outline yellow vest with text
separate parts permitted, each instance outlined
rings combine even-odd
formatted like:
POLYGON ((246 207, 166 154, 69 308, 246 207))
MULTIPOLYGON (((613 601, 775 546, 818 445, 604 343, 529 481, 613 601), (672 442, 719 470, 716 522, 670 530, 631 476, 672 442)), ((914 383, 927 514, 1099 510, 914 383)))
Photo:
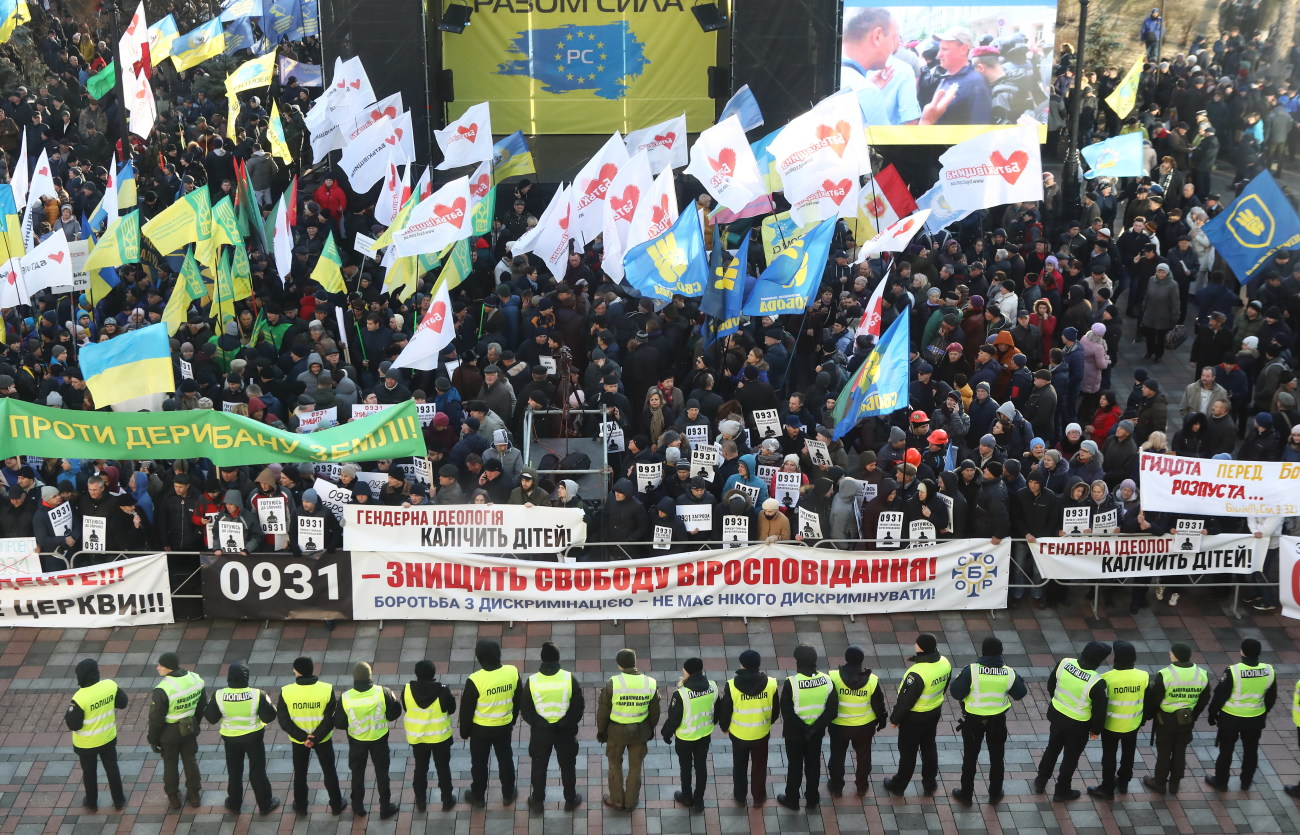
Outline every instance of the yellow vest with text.
POLYGON ((75 748, 97 748, 116 739, 117 731, 115 719, 118 688, 115 682, 109 679, 101 679, 100 681, 87 687, 81 688, 73 695, 72 700, 83 712, 83 724, 80 730, 72 731, 72 743, 75 748))
POLYGON ((710 680, 708 689, 704 691, 694 691, 682 686, 677 688, 683 711, 681 721, 675 734, 677 738, 683 741, 693 741, 707 737, 711 734, 714 722, 714 708, 718 691, 716 685, 710 680))
POLYGON ((869 674, 867 682, 861 689, 853 690, 846 685, 839 670, 835 668, 829 674, 838 698, 837 715, 832 721, 833 725, 856 727, 864 726, 875 722, 877 717, 872 706, 872 699, 879 683, 878 677, 873 673, 869 674))
POLYGON ((165 718, 166 724, 175 724, 184 718, 190 717, 195 714, 204 683, 202 678, 190 670, 181 676, 165 676, 158 686, 167 696, 169 700, 168 712, 165 718))
MULTIPOLYGON (((908 671, 917 675, 924 683, 923 692, 909 712, 932 712, 940 707, 951 676, 952 664, 946 657, 941 656, 937 662, 920 662, 913 665, 908 671)), ((900 684, 900 694, 904 684, 900 684)))
POLYGON ((1199 666, 1183 667, 1171 665, 1159 671, 1164 685, 1164 694, 1159 709, 1165 713, 1173 713, 1183 709, 1193 710, 1208 684, 1208 672, 1199 666))
POLYGON ((494 670, 479 670, 469 676, 469 680, 475 683, 478 693, 478 698, 473 715, 473 723, 485 727, 497 727, 509 725, 514 717, 513 699, 520 682, 517 669, 512 665, 504 665, 494 670))
POLYGON ((246 688, 220 688, 215 695, 217 705, 222 717, 218 732, 224 737, 236 737, 251 734, 263 729, 265 725, 258 716, 262 690, 246 688))
POLYGON ((348 723, 347 732, 349 737, 359 742, 377 741, 387 735, 389 731, 386 716, 385 694, 383 688, 373 684, 367 691, 350 689, 341 696, 340 705, 347 717, 348 723))
MULTIPOLYGON (((333 694, 332 685, 318 681, 309 685, 294 683, 287 685, 281 689, 281 699, 290 719, 295 725, 306 733, 310 733, 319 726, 324 718, 326 708, 333 694)), ((331 740, 333 728, 328 728, 323 738, 314 742, 325 742, 331 740)), ((296 744, 305 744, 297 740, 291 740, 296 744)))
POLYGON ((982 666, 974 662, 970 667, 970 691, 962 701, 964 710, 967 714, 979 716, 994 716, 1006 713, 1010 708, 1012 702, 1009 692, 1017 679, 1015 671, 1005 665, 994 667, 982 666))
POLYGON ((657 684, 655 679, 647 675, 620 673, 610 678, 611 706, 610 721, 619 724, 637 724, 647 720, 649 715, 649 706, 656 692, 657 684))
POLYGON ((764 689, 760 694, 752 696, 743 693, 736 687, 734 679, 728 682, 732 704, 732 713, 729 729, 730 734, 740 740, 749 741, 759 740, 769 735, 772 723, 773 704, 777 688, 776 680, 769 676, 764 689))
POLYGON ((1105 730, 1117 733, 1127 733, 1138 729, 1142 725, 1143 706, 1146 689, 1149 685, 1150 676, 1146 671, 1135 669, 1112 669, 1101 675, 1108 688, 1108 700, 1105 730))
POLYGON ((1079 666, 1078 660, 1074 658, 1066 658, 1059 663, 1056 672, 1056 688, 1050 704, 1062 715, 1075 721, 1088 722, 1092 716, 1091 688, 1101 676, 1096 670, 1086 670, 1079 666))
POLYGON ((1227 701, 1222 708, 1222 712, 1242 718, 1250 718, 1261 716, 1266 712, 1264 698, 1276 678, 1272 664, 1259 664, 1251 667, 1238 662, 1229 668, 1232 678, 1232 691, 1227 701))
POLYGON ((826 673, 817 672, 813 677, 797 673, 787 680, 791 683, 793 707, 794 711, 801 721, 810 726, 820 717, 833 690, 830 677, 826 673))
POLYGON ((428 707, 420 708, 413 697, 410 682, 403 688, 403 723, 408 743, 413 744, 438 743, 450 739, 452 734, 451 717, 441 708, 441 700, 436 698, 428 707))

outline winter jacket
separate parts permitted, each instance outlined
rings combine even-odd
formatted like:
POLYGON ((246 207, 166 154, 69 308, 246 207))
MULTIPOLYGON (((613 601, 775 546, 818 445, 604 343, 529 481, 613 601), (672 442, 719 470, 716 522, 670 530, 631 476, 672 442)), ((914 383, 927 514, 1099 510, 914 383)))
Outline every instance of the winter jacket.
POLYGON ((1170 330, 1178 322, 1180 310, 1180 298, 1177 283, 1171 278, 1162 278, 1159 272, 1148 281, 1142 304, 1140 323, 1142 327, 1162 331, 1170 330))

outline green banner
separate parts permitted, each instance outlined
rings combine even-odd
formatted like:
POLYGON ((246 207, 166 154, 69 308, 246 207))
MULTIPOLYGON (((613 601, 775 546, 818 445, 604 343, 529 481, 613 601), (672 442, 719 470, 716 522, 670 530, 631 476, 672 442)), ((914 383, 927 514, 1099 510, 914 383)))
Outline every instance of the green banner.
POLYGON ((258 465, 265 463, 364 461, 426 455, 427 451, 413 400, 349 423, 308 434, 299 434, 278 430, 247 417, 218 411, 194 410, 154 413, 77 412, 35 405, 12 399, 1 399, 0 408, 0 458, 24 455, 47 457, 121 460, 207 458, 219 466, 258 465))

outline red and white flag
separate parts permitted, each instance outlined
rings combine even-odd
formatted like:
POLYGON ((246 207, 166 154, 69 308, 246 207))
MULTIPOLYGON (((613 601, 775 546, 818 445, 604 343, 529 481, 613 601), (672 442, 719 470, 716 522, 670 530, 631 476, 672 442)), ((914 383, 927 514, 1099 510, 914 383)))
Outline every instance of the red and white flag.
POLYGON ((434 131, 436 140, 444 158, 436 167, 441 170, 469 165, 493 159, 493 143, 489 104, 484 102, 468 108, 462 116, 443 129, 434 131))
POLYGON ((439 282, 430 306, 407 345, 392 364, 392 368, 410 368, 420 370, 431 370, 437 367, 440 353, 450 344, 455 336, 455 331, 452 307, 446 282, 439 282))
POLYGON ((916 234, 922 230, 931 213, 931 209, 922 209, 890 225, 860 246, 855 264, 883 252, 901 252, 906 248, 916 234))
POLYGON ((860 224, 864 222, 868 225, 859 227, 859 237, 868 231, 873 234, 917 210, 918 205, 892 163, 886 166, 876 175, 867 177, 859 192, 858 213, 860 224))
POLYGON ((744 133, 739 118, 733 115, 722 122, 701 132, 691 149, 690 162, 685 170, 700 182, 719 205, 729 208, 742 208, 766 192, 756 159, 744 133))
POLYGON ((644 152, 647 156, 652 173, 662 171, 664 167, 675 168, 687 165, 688 161, 686 118, 682 115, 651 127, 631 132, 624 138, 629 158, 633 157, 639 152, 644 152))
POLYGON ((391 154, 387 164, 387 172, 384 177, 384 185, 376 201, 374 212, 375 222, 386 226, 390 225, 403 204, 411 194, 410 177, 410 165, 405 166, 403 173, 399 175, 398 166, 392 161, 391 154))
POLYGON ((638 207, 643 199, 649 199, 653 184, 648 153, 640 152, 632 155, 627 164, 621 168, 611 184, 604 211, 602 240, 604 247, 602 268, 615 281, 621 280, 624 274, 622 260, 627 247, 626 242, 638 207))
POLYGON ((1011 203, 1043 200, 1042 166, 1037 124, 1032 124, 985 132, 951 147, 940 156, 941 170, 939 180, 948 203, 955 210, 975 210, 1011 203))
POLYGON ((578 172, 571 189, 570 234, 579 245, 584 245, 601 233, 603 224, 603 212, 611 183, 621 167, 628 162, 628 155, 621 136, 616 131, 596 155, 578 172))
POLYGON ((340 157, 340 165, 352 188, 358 192, 368 191, 383 179, 390 161, 394 164, 408 164, 414 161, 414 144, 410 111, 405 111, 396 120, 383 116, 374 122, 345 146, 340 157))
POLYGON ((444 186, 414 207, 405 226, 394 234, 394 246, 396 256, 404 256, 437 253, 458 240, 470 236, 470 196, 467 177, 461 177, 444 186))
POLYGON ((151 77, 152 71, 149 42, 150 38, 144 3, 142 0, 127 24, 119 41, 118 66, 123 73, 124 83, 128 72, 135 76, 151 77))
POLYGON ((347 141, 351 141, 365 129, 384 116, 396 120, 404 111, 402 96, 400 91, 364 108, 356 114, 353 127, 346 134, 347 141))
POLYGON ((27 293, 34 294, 48 288, 72 285, 74 274, 71 255, 66 236, 60 231, 52 234, 44 241, 19 259, 13 259, 20 262, 22 278, 27 293))
POLYGON ((482 162, 469 177, 469 188, 471 196, 471 204, 470 208, 471 214, 480 202, 490 193, 493 187, 492 180, 492 163, 490 159, 482 162))
POLYGON ((665 170, 656 178, 649 193, 638 206, 625 243, 625 252, 667 231, 679 217, 674 181, 671 170, 665 170))
POLYGON ((889 271, 886 272, 869 298, 862 317, 856 330, 856 334, 869 334, 879 338, 881 334, 881 329, 883 302, 883 294, 889 280, 889 271))
POLYGON ((329 90, 323 98, 329 116, 339 125, 345 128, 353 123, 355 119, 368 104, 377 100, 359 55, 342 62, 336 61, 334 78, 329 90))
POLYGON ((519 238, 511 248, 512 255, 532 252, 541 258, 555 275, 563 275, 566 271, 572 233, 573 189, 562 184, 535 227, 519 238))
POLYGON ((25 283, 22 277, 20 258, 12 258, 0 265, 0 309, 6 309, 29 304, 31 294, 27 291, 25 283))
POLYGON ((149 77, 143 74, 138 75, 128 72, 122 72, 123 94, 129 114, 128 128, 129 132, 143 138, 150 135, 157 120, 157 107, 149 77))

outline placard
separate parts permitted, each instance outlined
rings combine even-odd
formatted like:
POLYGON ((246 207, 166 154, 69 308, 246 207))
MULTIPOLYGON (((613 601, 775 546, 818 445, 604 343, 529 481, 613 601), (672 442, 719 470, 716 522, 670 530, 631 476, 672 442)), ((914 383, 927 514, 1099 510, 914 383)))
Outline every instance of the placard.
POLYGON ((800 497, 800 489, 802 482, 802 474, 798 472, 777 472, 775 479, 775 497, 783 508, 792 508, 798 505, 800 497))
POLYGON ((636 463, 636 480, 638 492, 649 493, 661 485, 663 478, 663 465, 660 461, 652 463, 636 463))
POLYGON ((780 433, 780 422, 777 409, 766 409, 764 410, 755 410, 753 414, 756 430, 760 439, 777 438, 780 433))
POLYGON ((22 576, 41 573, 37 543, 35 537, 18 537, 16 538, 0 538, 0 577, 22 576))
POLYGON ((352 502, 352 492, 347 488, 336 485, 318 477, 313 486, 319 496, 321 503, 331 511, 339 521, 343 520, 343 508, 352 502))
POLYGON ((431 465, 427 457, 421 456, 412 459, 412 471, 411 476, 414 481, 427 487, 432 484, 433 479, 431 465))
POLYGON ((1208 460, 1143 452, 1140 456, 1140 502, 1143 510, 1210 516, 1300 516, 1300 490, 1300 463, 1222 460, 1208 460))
POLYGON ((1175 547, 1177 551, 1188 553, 1201 551, 1203 539, 1204 522, 1198 519, 1177 518, 1174 534, 1177 541, 1175 547))
POLYGON ((879 487, 878 484, 863 481, 859 483, 858 498, 864 503, 869 502, 877 496, 879 487))
POLYGON ((767 484, 771 484, 773 479, 778 471, 779 467, 772 465, 755 464, 756 475, 759 480, 767 484))
POLYGON ((309 516, 304 514, 298 516, 297 525, 297 535, 296 542, 300 551, 305 554, 316 553, 325 549, 325 521, 324 517, 309 516))
POLYGON ((323 421, 331 425, 337 424, 337 405, 324 409, 320 409, 304 413, 297 413, 299 433, 307 433, 318 429, 323 421))
POLYGON ((708 444, 709 426, 706 424, 690 424, 685 427, 685 435, 693 449, 702 445, 708 444))
POLYGON ((901 542, 904 519, 904 514, 899 511, 885 511, 880 513, 878 518, 876 542, 874 548, 879 549, 889 549, 898 548, 901 542))
POLYGON ((231 554, 236 554, 247 550, 244 533, 244 527, 242 523, 232 520, 219 520, 217 524, 218 550, 231 554))
POLYGON ((86 515, 82 517, 82 539, 81 546, 83 551, 102 552, 106 551, 106 517, 86 515))
POLYGON ((823 539, 820 517, 818 513, 799 506, 798 511, 798 528, 797 533, 803 540, 818 539, 823 539))
POLYGON ((926 519, 917 519, 910 522, 908 526, 908 547, 913 548, 930 546, 937 538, 937 533, 932 522, 926 519))
POLYGON ((716 455, 711 445, 692 449, 691 454, 691 474, 701 478, 710 483, 714 482, 716 455))
POLYGON ((760 493, 759 487, 738 482, 733 484, 732 488, 741 492, 746 496, 749 504, 752 508, 757 505, 760 493))
POLYGON ((178 361, 180 372, 182 379, 194 379, 192 362, 180 358, 178 361))
POLYGON ((672 535, 672 527, 657 524, 653 526, 653 543, 652 548, 655 550, 667 550, 671 547, 672 535))
POLYGON ((1067 507, 1063 508, 1063 536, 1078 536, 1085 535, 1090 528, 1091 520, 1091 508, 1086 505, 1083 506, 1067 507))
POLYGON ((1119 514, 1118 509, 1113 508, 1104 512, 1094 515, 1091 522, 1093 535, 1108 535, 1114 533, 1119 524, 1119 514))
POLYGON ((625 449, 624 429, 618 424, 613 422, 606 422, 601 424, 600 435, 605 440, 608 453, 622 453, 625 449))
POLYGON ((677 505, 676 514, 687 531, 692 534, 712 532, 713 524, 713 504, 690 504, 688 505, 677 505))
POLYGON ((374 259, 377 254, 374 250, 376 239, 367 235, 357 232, 354 241, 354 250, 365 257, 374 259))
POLYGON ((345 548, 352 551, 418 551, 445 548, 483 554, 550 554, 586 544, 587 528, 584 509, 539 506, 528 508, 517 505, 415 505, 410 508, 352 504, 344 508, 343 528, 345 548))
POLYGON ((352 571, 350 554, 339 552, 310 558, 262 557, 255 555, 224 555, 213 558, 199 570, 205 609, 207 617, 258 620, 336 620, 352 618, 352 571))
POLYGON ((539 364, 544 368, 549 376, 554 376, 557 372, 557 364, 555 358, 552 356, 539 356, 538 359, 539 364))
POLYGON ((807 439, 805 443, 811 463, 815 466, 819 466, 830 467, 832 462, 829 455, 828 446, 825 442, 815 439, 807 439))
POLYGON ((748 545, 750 519, 746 516, 738 515, 724 515, 722 519, 722 538, 725 548, 729 549, 740 548, 748 545))
POLYGON ((272 499, 255 497, 255 503, 263 533, 269 535, 288 535, 288 516, 286 500, 282 495, 272 499))
POLYGON ((65 501, 49 511, 48 515, 52 530, 64 536, 72 535, 72 524, 74 509, 70 503, 65 501))
POLYGON ((316 476, 326 479, 337 480, 340 475, 342 465, 337 463, 318 462, 313 465, 313 471, 316 476))

